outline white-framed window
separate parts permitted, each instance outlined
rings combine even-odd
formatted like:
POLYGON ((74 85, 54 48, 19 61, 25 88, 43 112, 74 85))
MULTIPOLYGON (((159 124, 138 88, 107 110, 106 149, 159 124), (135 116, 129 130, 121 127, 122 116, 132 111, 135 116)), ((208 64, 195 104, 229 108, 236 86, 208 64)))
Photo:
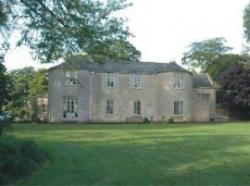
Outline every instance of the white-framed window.
POLYGON ((63 117, 66 119, 74 119, 78 118, 78 97, 68 96, 64 96, 63 99, 63 106, 64 104, 63 113, 63 117))
POLYGON ((183 101, 174 101, 174 115, 183 115, 183 101))
POLYGON ((113 114, 114 110, 113 109, 113 100, 109 99, 111 100, 106 100, 106 114, 113 114))
POLYGON ((76 86, 76 85, 78 81, 78 72, 76 71, 65 71, 65 86, 76 86))
POLYGON ((111 88, 115 86, 115 75, 112 73, 107 73, 106 78, 107 82, 106 80, 106 85, 107 87, 111 87, 111 88))
POLYGON ((140 74, 133 74, 132 77, 131 82, 132 86, 131 84, 132 88, 141 88, 142 87, 142 83, 141 76, 140 74))
POLYGON ((175 73, 174 76, 174 80, 173 85, 174 89, 180 89, 184 88, 183 83, 183 74, 179 73, 175 73))
POLYGON ((141 101, 135 101, 134 104, 134 114, 139 115, 141 114, 141 101))

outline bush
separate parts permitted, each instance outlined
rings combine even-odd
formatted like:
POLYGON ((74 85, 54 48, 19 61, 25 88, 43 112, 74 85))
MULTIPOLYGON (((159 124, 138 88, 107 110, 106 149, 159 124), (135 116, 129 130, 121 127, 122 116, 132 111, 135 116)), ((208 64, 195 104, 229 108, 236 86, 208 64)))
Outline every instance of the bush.
POLYGON ((0 110, 0 136, 3 134, 4 130, 5 130, 10 127, 11 123, 11 118, 9 114, 4 112, 1 112, 0 110))
POLYGON ((29 175, 33 172, 37 170, 47 159, 48 161, 48 154, 44 151, 36 144, 34 142, 28 141, 21 141, 11 137, 2 136, 0 139, 0 185, 2 185, 8 183, 9 181, 13 181, 21 177, 29 175))
POLYGON ((145 117, 143 121, 144 124, 150 124, 151 123, 149 119, 145 117))
POLYGON ((172 124, 175 123, 174 118, 170 117, 172 118, 169 118, 168 123, 172 124))

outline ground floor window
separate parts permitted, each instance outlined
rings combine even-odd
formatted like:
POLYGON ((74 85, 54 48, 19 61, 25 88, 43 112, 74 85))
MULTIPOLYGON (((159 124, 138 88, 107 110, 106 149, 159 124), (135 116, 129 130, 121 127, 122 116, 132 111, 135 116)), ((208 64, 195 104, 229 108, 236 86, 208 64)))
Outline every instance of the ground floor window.
POLYGON ((183 101, 174 101, 174 115, 182 115, 183 113, 183 101))
POLYGON ((66 119, 74 119, 78 118, 78 99, 77 97, 65 96, 63 98, 64 109, 63 110, 63 117, 66 119))
POLYGON ((107 100, 106 103, 106 113, 109 114, 113 114, 113 100, 107 100))
POLYGON ((134 104, 134 114, 139 115, 141 114, 141 101, 135 101, 134 104))

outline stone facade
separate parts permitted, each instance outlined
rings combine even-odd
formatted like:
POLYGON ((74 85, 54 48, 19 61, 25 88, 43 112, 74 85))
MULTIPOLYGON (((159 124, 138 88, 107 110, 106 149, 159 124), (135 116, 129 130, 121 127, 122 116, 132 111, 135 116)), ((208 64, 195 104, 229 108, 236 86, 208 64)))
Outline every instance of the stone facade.
POLYGON ((215 92, 212 81, 207 75, 203 75, 209 84, 194 86, 194 80, 196 76, 176 64, 161 64, 153 63, 149 64, 138 61, 137 67, 133 69, 133 63, 121 63, 119 68, 112 65, 108 68, 98 65, 93 67, 93 65, 87 66, 78 66, 73 70, 67 66, 60 65, 50 69, 49 76, 49 97, 48 110, 50 122, 140 122, 146 119, 156 122, 161 122, 168 121, 171 117, 177 122, 189 122, 193 121, 198 122, 205 122, 210 120, 215 113, 215 92), (158 71, 151 68, 159 69, 158 71), (126 71, 125 69, 132 68, 126 71))

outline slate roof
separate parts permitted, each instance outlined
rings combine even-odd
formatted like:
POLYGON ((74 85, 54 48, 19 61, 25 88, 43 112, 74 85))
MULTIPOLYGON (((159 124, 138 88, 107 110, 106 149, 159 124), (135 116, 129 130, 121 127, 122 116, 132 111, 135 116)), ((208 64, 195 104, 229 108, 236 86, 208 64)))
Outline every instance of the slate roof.
POLYGON ((100 73, 132 73, 151 74, 169 72, 184 72, 191 73, 174 62, 166 63, 143 62, 130 62, 126 61, 122 62, 108 62, 100 63, 94 62, 84 61, 82 62, 73 62, 63 63, 57 66, 50 68, 52 69, 59 68, 76 67, 74 68, 100 73))
MULTIPOLYGON (((51 70, 61 68, 73 68, 99 73, 121 73, 125 74, 130 73, 151 74, 163 73, 170 72, 181 72, 192 73, 174 62, 166 63, 145 62, 141 62, 119 61, 121 62, 113 61, 104 62, 100 63, 86 60, 82 61, 72 62, 63 63, 54 67, 50 68, 51 70)), ((193 82, 194 88, 203 87, 211 87, 213 86, 209 78, 206 74, 193 74, 193 82)))
POLYGON ((193 73, 193 84, 194 88, 207 87, 213 87, 213 85, 210 79, 209 78, 208 74, 197 74, 193 73))

